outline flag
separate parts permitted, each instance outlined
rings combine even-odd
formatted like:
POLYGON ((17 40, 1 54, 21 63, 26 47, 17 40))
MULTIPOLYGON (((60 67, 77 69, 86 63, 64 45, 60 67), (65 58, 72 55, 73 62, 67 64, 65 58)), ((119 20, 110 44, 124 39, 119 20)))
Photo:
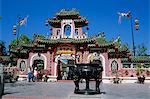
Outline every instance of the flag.
POLYGON ((127 13, 122 13, 118 12, 119 17, 118 22, 120 25, 121 23, 121 19, 122 17, 126 17, 130 18, 131 16, 131 12, 130 11, 127 13))
POLYGON ((27 23, 28 16, 26 16, 26 17, 19 21, 18 25, 21 26, 27 23))

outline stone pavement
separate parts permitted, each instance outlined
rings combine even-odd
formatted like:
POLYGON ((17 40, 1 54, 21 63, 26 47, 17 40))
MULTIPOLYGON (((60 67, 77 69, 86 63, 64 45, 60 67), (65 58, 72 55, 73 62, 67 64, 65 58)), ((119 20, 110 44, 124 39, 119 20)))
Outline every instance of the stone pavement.
MULTIPOLYGON (((138 83, 130 84, 101 84, 101 92, 104 94, 92 95, 81 95, 75 94, 73 93, 74 89, 74 84, 72 81, 66 82, 68 81, 52 82, 27 82, 23 81, 25 82, 7 83, 6 82, 5 89, 5 95, 1 98, 4 99, 150 99, 150 84, 146 83, 147 84, 136 84, 138 83)), ((80 85, 81 89, 84 89, 85 87, 85 83, 81 83, 80 85)), ((90 88, 94 88, 94 82, 90 82, 90 88)))

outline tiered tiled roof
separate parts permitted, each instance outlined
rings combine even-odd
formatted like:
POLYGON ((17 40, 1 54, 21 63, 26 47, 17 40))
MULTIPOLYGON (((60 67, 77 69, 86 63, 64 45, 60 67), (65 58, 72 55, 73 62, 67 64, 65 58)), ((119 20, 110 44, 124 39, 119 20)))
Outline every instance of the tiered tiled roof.
POLYGON ((106 47, 113 46, 115 43, 111 41, 106 41, 106 39, 102 37, 97 37, 96 40, 98 44, 99 47, 106 47))
POLYGON ((61 21, 64 19, 72 19, 74 21, 75 25, 75 27, 81 27, 89 25, 88 24, 88 22, 86 18, 79 15, 80 14, 79 11, 75 10, 76 9, 68 10, 62 9, 61 11, 56 13, 56 17, 52 18, 50 18, 49 17, 48 22, 51 26, 60 28, 61 26, 61 21))
POLYGON ((79 43, 77 44, 84 43, 92 43, 93 41, 94 40, 90 38, 80 39, 76 39, 69 38, 65 39, 45 39, 41 40, 37 39, 36 41, 37 43, 48 44, 53 44, 66 43, 79 43))
POLYGON ((5 61, 10 61, 10 56, 0 56, 0 62, 5 61))
POLYGON ((69 10, 62 9, 61 11, 56 13, 56 16, 77 16, 81 13, 75 9, 69 10))

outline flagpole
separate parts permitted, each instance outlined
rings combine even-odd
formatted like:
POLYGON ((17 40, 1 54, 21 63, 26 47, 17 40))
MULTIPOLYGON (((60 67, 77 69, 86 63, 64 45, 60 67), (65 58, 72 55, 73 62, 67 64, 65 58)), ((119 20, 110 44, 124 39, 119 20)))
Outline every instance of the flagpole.
POLYGON ((133 49, 133 54, 135 57, 135 48, 134 35, 133 29, 132 18, 132 14, 130 13, 131 14, 130 19, 131 29, 132 37, 133 49))
POLYGON ((21 18, 22 17, 18 16, 18 27, 17 40, 17 46, 19 42, 20 29, 20 24, 21 18))

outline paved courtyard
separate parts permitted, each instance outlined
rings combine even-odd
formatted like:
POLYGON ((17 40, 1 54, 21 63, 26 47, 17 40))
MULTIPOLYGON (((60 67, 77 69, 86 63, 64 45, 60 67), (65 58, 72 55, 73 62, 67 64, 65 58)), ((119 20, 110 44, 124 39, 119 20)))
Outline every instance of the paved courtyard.
MULTIPOLYGON (((150 84, 146 83, 147 84, 135 84, 137 83, 131 84, 101 84, 101 90, 102 94, 98 95, 78 95, 73 93, 74 89, 74 85, 72 81, 61 81, 59 82, 24 82, 8 83, 5 86, 5 95, 1 98, 4 99, 150 99, 150 84)), ((81 83, 80 86, 83 90, 85 86, 85 83, 81 83)), ((94 88, 94 82, 91 82, 90 87, 93 88, 94 88)))

